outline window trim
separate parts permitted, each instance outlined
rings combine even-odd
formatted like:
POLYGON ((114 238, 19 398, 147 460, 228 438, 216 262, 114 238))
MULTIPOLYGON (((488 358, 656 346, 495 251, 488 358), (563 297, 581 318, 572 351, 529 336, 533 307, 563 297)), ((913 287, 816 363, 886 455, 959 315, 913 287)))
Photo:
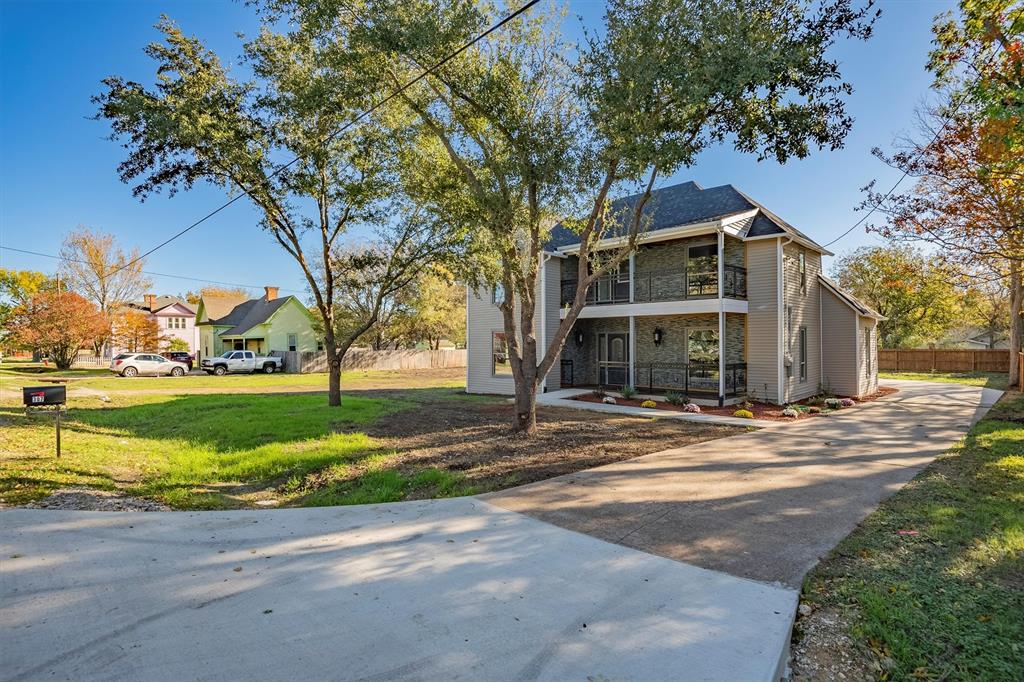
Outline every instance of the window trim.
POLYGON ((511 365, 508 361, 509 354, 507 344, 507 336, 505 330, 491 330, 491 377, 512 377, 511 365), (497 365, 495 358, 496 353, 495 340, 497 335, 501 334, 506 344, 505 354, 506 358, 506 364, 508 364, 509 370, 507 373, 499 373, 496 371, 497 365))
POLYGON ((295 333, 288 333, 286 336, 286 343, 290 352, 296 352, 298 348, 298 335, 295 333), (294 338, 294 343, 291 342, 294 338))

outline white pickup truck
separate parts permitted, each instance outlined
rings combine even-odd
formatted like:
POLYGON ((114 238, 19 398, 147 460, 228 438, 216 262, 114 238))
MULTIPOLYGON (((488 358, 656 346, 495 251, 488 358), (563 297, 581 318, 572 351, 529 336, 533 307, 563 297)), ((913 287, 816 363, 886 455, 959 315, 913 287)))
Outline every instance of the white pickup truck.
POLYGON ((258 356, 252 351, 234 350, 225 352, 220 356, 209 358, 203 358, 200 365, 201 369, 207 373, 221 376, 228 373, 251 373, 259 371, 268 374, 283 370, 283 358, 268 356, 258 356))

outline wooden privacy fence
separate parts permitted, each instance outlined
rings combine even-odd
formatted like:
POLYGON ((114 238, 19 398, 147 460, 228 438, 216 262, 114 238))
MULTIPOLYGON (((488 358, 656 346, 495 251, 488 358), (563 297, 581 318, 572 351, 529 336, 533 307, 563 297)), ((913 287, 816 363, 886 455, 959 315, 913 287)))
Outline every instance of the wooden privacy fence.
POLYGON ((1005 349, 965 350, 965 349, 879 349, 878 354, 879 369, 883 371, 932 372, 1009 372, 1010 351, 1005 349))
MULTIPOLYGON (((466 349, 419 350, 386 350, 378 351, 363 349, 354 349, 347 352, 342 364, 343 370, 406 370, 456 368, 466 367, 467 358, 466 349)), ((292 373, 327 372, 327 357, 325 352, 272 351, 272 355, 284 358, 285 372, 292 373)))

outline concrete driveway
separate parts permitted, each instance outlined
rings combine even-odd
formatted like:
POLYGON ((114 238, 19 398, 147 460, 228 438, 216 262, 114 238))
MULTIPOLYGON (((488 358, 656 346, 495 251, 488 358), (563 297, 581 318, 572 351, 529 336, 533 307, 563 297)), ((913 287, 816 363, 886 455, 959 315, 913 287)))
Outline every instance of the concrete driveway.
POLYGON ((120 513, 20 510, 2 511, 2 603, 0 607, 0 678, 7 680, 519 680, 769 680, 778 673, 796 601, 794 592, 668 560, 578 534, 468 498, 372 506, 242 512, 120 513))
POLYGON ((776 680, 784 662, 800 576, 877 504, 957 439, 999 394, 960 386, 901 382, 898 395, 836 415, 657 454, 488 496, 361 507, 196 513, 98 513, 16 509, 0 512, 0 676, 4 679, 181 679, 510 680, 776 680))
POLYGON ((662 452, 484 496, 493 504, 616 543, 726 573, 798 588, 805 573, 878 505, 945 450, 956 443, 1002 392, 961 385, 891 380, 900 393, 829 416, 662 452))

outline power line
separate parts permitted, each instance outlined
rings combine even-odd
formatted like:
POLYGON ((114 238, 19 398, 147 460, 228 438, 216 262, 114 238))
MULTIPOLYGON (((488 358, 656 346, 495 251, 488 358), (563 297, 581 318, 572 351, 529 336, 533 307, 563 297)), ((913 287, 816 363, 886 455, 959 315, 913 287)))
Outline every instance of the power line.
MULTIPOLYGON (((530 0, 519 8, 486 30, 420 73, 393 92, 377 102, 326 138, 325 143, 332 141, 384 105, 400 95, 406 90, 425 78, 457 57, 474 45, 530 9, 541 0, 530 0)), ((177 239, 222 211, 243 197, 244 192, 232 198, 164 241, 104 276, 109 277, 143 259, 177 239)), ((277 167, 266 179, 270 180, 305 157, 297 156, 291 160, 277 167)))
MULTIPOLYGON (((242 288, 249 289, 259 289, 261 286, 243 284, 205 279, 187 276, 142 270, 141 272, 148 275, 193 281, 203 283, 242 288)), ((58 260, 66 260, 83 264, 92 265, 86 260, 65 258, 61 256, 12 247, 0 245, 0 249, 58 260)), ((286 288, 280 288, 280 290, 305 295, 306 291, 286 288)))
MULTIPOLYGON (((890 196, 909 175, 909 170, 905 170, 901 176, 896 182, 864 216, 836 238, 822 246, 827 248, 845 237, 860 225, 876 211, 881 203, 890 196)), ((967 88, 962 91, 963 96, 956 104, 952 111, 927 144, 923 146, 919 152, 914 157, 913 161, 919 159, 932 144, 937 140, 939 136, 953 120, 959 110, 967 99, 967 88)))

